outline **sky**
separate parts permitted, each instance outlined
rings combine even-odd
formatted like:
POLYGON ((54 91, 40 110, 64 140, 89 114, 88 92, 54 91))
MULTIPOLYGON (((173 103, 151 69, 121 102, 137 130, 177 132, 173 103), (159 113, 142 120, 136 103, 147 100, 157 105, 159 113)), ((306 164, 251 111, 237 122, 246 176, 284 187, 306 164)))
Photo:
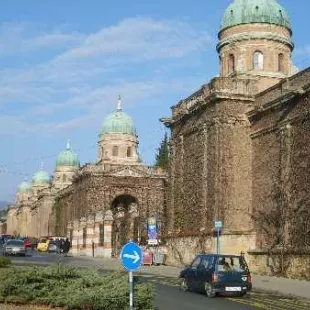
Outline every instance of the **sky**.
MULTIPOLYGON (((205 84, 219 72, 218 57, 215 49, 219 27, 223 13, 230 0, 194 0, 190 1, 160 0, 153 1, 131 0, 44 0, 1 0, 0 7, 0 200, 14 201, 17 186, 27 177, 29 181, 43 162, 45 170, 52 174, 57 156, 65 147, 69 138, 73 151, 79 155, 81 163, 96 162, 98 134, 104 118, 116 109, 118 95, 122 96, 123 110, 134 119, 139 139, 139 152, 144 163, 148 165, 154 164, 155 153, 167 129, 159 122, 160 118, 172 115, 170 107, 205 84)), ((310 66, 310 38, 308 34, 310 27, 310 0, 281 0, 280 3, 288 10, 293 26, 293 38, 296 47, 293 57, 295 64, 301 69, 310 66)))

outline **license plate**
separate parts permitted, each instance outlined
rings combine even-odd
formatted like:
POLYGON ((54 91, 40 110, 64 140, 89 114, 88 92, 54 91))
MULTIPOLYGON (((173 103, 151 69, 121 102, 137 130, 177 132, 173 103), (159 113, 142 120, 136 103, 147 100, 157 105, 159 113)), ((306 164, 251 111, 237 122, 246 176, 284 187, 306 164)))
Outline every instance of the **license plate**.
POLYGON ((237 291, 241 291, 241 287, 226 287, 225 290, 228 291, 232 292, 237 291))

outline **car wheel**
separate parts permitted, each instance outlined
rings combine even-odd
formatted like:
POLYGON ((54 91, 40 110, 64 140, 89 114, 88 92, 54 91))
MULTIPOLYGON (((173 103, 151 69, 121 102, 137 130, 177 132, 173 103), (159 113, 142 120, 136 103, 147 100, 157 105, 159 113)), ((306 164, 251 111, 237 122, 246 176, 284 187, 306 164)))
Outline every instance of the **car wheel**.
POLYGON ((213 284, 211 284, 208 282, 206 282, 205 285, 205 292, 208 298, 212 298, 216 296, 216 293, 212 285, 213 284))
POLYGON ((185 292, 189 291, 189 289, 187 281, 184 277, 183 279, 182 277, 180 285, 180 289, 185 292))

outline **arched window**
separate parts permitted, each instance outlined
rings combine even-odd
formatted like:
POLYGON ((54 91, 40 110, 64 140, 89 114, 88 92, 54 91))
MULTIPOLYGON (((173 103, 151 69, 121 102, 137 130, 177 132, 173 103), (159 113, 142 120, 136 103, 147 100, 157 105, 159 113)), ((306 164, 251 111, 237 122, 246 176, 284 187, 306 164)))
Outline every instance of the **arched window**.
POLYGON ((64 183, 68 180, 67 179, 66 175, 64 175, 62 176, 62 180, 64 183))
POLYGON ((133 148, 129 147, 127 149, 127 157, 131 157, 132 155, 132 149, 133 148))
POLYGON ((264 68, 264 56, 262 52, 258 51, 256 51, 253 56, 253 69, 258 70, 263 70, 264 68))
POLYGON ((101 158, 104 158, 104 148, 102 146, 101 151, 101 158))
POLYGON ((278 71, 280 72, 284 72, 284 56, 281 52, 278 56, 278 71))
POLYGON ((229 57, 229 61, 228 68, 229 74, 234 72, 235 70, 235 58, 233 54, 230 54, 229 57))
POLYGON ((113 146, 112 155, 114 156, 118 156, 118 147, 117 146, 113 146))

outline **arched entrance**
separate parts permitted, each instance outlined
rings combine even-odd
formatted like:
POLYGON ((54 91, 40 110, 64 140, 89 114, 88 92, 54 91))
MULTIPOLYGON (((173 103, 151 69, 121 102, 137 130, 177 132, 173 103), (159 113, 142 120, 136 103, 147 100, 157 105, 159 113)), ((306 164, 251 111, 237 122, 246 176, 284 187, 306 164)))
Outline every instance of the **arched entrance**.
POLYGON ((138 237, 138 210, 138 206, 137 199, 130 195, 121 195, 116 197, 113 201, 111 210, 113 214, 112 237, 111 244, 112 242, 112 256, 117 257, 119 256, 121 248, 125 244, 130 240, 137 241, 138 237))

